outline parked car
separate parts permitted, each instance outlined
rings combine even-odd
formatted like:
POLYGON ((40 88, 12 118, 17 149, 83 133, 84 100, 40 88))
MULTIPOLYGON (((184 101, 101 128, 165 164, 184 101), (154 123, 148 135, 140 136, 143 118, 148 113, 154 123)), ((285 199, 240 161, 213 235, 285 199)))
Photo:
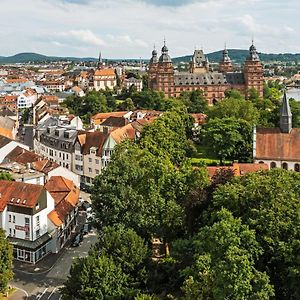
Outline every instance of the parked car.
POLYGON ((72 247, 76 247, 79 246, 82 241, 83 237, 81 233, 77 233, 73 239, 72 243, 71 244, 72 247))
POLYGON ((91 208, 91 204, 87 201, 83 201, 81 205, 82 209, 86 211, 90 210, 91 208))
POLYGON ((89 223, 85 223, 82 229, 82 234, 84 235, 88 234, 91 230, 91 225, 89 223))

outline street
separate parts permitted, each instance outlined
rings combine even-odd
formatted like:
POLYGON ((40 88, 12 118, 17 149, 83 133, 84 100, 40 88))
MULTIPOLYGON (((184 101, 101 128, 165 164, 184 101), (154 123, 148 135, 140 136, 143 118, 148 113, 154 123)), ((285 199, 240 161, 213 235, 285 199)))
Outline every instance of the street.
POLYGON ((20 142, 30 147, 30 149, 33 149, 33 125, 28 124, 24 124, 24 125, 19 127, 18 134, 19 135, 17 135, 20 142))
MULTIPOLYGON (((37 268, 32 271, 28 272, 25 270, 14 269, 15 277, 13 282, 11 284, 18 290, 8 299, 13 300, 19 300, 23 299, 32 300, 58 300, 62 297, 59 292, 59 288, 62 287, 64 281, 67 279, 73 258, 87 256, 90 247, 96 243, 97 239, 97 235, 95 231, 92 231, 84 236, 81 244, 77 247, 66 246, 59 254, 55 254, 57 258, 52 265, 49 265, 49 268, 45 270, 41 270, 37 268)), ((85 211, 84 213, 84 217, 81 217, 83 222, 85 218, 85 211)))

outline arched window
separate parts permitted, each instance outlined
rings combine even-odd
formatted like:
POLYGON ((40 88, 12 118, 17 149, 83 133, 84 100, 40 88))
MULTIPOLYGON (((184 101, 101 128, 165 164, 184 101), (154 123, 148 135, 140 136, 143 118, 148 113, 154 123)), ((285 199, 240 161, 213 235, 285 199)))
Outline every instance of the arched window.
POLYGON ((259 164, 264 164, 264 162, 263 161, 259 161, 259 164))
POLYGON ((276 163, 275 162, 271 162, 270 167, 272 168, 276 168, 276 163))
POLYGON ((297 172, 300 172, 300 166, 297 162, 294 166, 294 170, 297 172))
POLYGON ((286 163, 282 163, 282 168, 286 170, 288 170, 288 164, 286 163))

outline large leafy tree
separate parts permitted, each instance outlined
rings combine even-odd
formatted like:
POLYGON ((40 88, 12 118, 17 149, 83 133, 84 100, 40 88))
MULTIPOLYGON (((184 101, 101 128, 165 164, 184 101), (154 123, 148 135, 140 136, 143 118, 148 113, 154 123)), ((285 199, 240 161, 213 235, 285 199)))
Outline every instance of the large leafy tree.
POLYGON ((196 91, 188 92, 186 91, 181 93, 180 98, 187 108, 189 113, 203 113, 207 111, 208 105, 207 101, 204 96, 203 93, 203 91, 199 90, 194 90, 196 91))
POLYGON ((275 288, 276 299, 300 299, 300 288, 299 284, 300 280, 300 224, 299 220, 300 204, 300 191, 299 187, 300 177, 299 173, 278 169, 273 169, 268 172, 253 173, 237 179, 218 188, 214 195, 212 212, 224 207, 231 211, 235 217, 240 217, 245 224, 256 231, 257 235, 257 240, 264 251, 258 262, 259 269, 266 271, 270 277, 271 281, 275 288))
POLYGON ((250 230, 247 225, 243 225, 240 219, 234 218, 230 212, 223 209, 217 215, 217 220, 213 225, 203 227, 193 239, 194 255, 194 261, 191 267, 186 268, 184 272, 187 277, 183 287, 185 294, 185 299, 192 300, 197 299, 201 300, 246 299, 270 299, 274 294, 272 286, 270 285, 268 276, 255 268, 255 263, 262 251, 257 243, 254 230, 250 230))
POLYGON ((149 257, 149 251, 143 239, 136 234, 132 229, 126 229, 123 227, 105 227, 100 235, 98 243, 90 250, 88 256, 84 258, 78 258, 73 262, 69 276, 62 291, 63 299, 131 299, 139 293, 140 289, 144 289, 147 279, 147 273, 145 267, 148 263, 149 257))
POLYGON ((219 119, 232 117, 238 119, 242 119, 248 122, 252 125, 257 125, 259 118, 259 112, 257 108, 251 102, 244 99, 236 98, 228 98, 223 101, 219 102, 210 109, 208 113, 209 118, 219 118, 219 119))
POLYGON ((6 239, 4 231, 0 228, 0 293, 4 293, 7 289, 9 281, 12 280, 13 276, 12 268, 13 256, 13 248, 6 239))
POLYGON ((70 274, 64 286, 61 291, 63 300, 80 300, 93 299, 97 300, 110 299, 124 299, 124 295, 126 294, 127 276, 123 272, 121 266, 116 264, 112 258, 105 255, 96 256, 94 255, 90 255, 83 258, 77 258, 73 263, 71 267, 70 274))
POLYGON ((251 158, 252 152, 252 127, 249 122, 241 119, 229 118, 224 118, 222 119, 216 118, 208 121, 203 127, 203 129, 200 133, 200 139, 210 150, 216 157, 220 159, 221 165, 225 159, 237 160, 242 161, 247 161, 251 158))

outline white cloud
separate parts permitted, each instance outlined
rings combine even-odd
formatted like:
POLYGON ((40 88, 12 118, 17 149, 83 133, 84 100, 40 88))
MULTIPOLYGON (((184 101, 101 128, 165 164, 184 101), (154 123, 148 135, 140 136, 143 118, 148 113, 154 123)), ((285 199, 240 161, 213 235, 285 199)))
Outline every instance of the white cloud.
POLYGON ((104 57, 149 57, 154 43, 160 49, 165 35, 171 56, 184 55, 192 53, 195 45, 204 47, 205 51, 215 51, 223 47, 225 40, 230 48, 248 48, 253 34, 259 51, 280 52, 298 51, 298 46, 295 41, 300 40, 299 33, 294 28, 300 27, 300 20, 297 15, 300 8, 300 0, 287 0, 283 3, 275 0, 208 0, 182 1, 176 0, 178 5, 173 1, 166 0, 165 5, 160 5, 162 1, 152 0, 26 0, 26 7, 23 0, 1 0, 0 38, 2 43, 0 55, 9 55, 19 52, 36 50, 41 53, 53 55, 80 56, 96 56, 101 48, 104 57), (293 2, 292 9, 288 4, 293 2))

